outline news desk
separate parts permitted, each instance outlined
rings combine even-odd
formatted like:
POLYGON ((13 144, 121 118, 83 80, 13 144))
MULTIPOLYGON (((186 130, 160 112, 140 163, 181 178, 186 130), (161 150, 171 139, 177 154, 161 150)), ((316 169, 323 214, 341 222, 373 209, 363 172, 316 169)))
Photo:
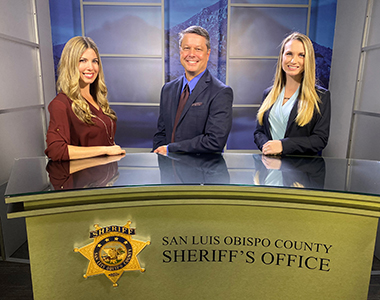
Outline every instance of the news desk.
POLYGON ((367 299, 380 208, 379 163, 374 161, 336 159, 317 157, 300 157, 272 158, 254 154, 240 154, 234 153, 199 155, 174 154, 163 156, 151 153, 139 153, 118 157, 105 157, 67 162, 50 162, 44 157, 19 159, 15 162, 6 192, 6 201, 9 205, 8 218, 26 218, 34 299, 258 299, 367 299))

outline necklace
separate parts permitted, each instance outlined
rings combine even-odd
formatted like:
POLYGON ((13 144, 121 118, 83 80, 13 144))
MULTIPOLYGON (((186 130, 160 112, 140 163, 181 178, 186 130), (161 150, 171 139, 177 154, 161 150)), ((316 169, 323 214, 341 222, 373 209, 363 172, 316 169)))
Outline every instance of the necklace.
POLYGON ((105 128, 106 132, 106 133, 109 138, 108 143, 109 141, 110 145, 114 145, 112 134, 113 134, 113 122, 111 119, 111 135, 109 132, 106 124, 102 119, 97 116, 94 115, 94 117, 100 120, 103 124, 105 128))
MULTIPOLYGON (((105 128, 107 136, 109 137, 109 139, 108 141, 110 145, 114 145, 113 139, 112 135, 114 130, 113 129, 113 121, 111 118, 111 135, 108 131, 108 129, 106 123, 99 117, 93 114, 92 115, 92 116, 101 121, 103 124, 105 128)), ((89 103, 96 109, 96 107, 85 98, 84 99, 89 103)), ((100 107, 98 109, 102 111, 100 107)))

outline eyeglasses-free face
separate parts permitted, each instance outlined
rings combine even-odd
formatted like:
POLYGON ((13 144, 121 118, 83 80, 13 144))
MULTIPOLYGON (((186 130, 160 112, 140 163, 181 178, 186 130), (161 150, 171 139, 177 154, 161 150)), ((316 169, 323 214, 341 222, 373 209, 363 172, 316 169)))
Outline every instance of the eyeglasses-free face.
POLYGON ((285 44, 284 51, 282 57, 282 68, 286 74, 286 76, 292 77, 298 81, 302 78, 302 74, 304 70, 305 49, 302 42, 298 40, 291 40, 285 44))
POLYGON ((210 54, 210 50, 207 49, 206 43, 206 39, 202 36, 193 33, 189 33, 184 35, 181 46, 180 55, 180 59, 181 63, 185 70, 186 77, 189 81, 198 75, 206 69, 210 54))

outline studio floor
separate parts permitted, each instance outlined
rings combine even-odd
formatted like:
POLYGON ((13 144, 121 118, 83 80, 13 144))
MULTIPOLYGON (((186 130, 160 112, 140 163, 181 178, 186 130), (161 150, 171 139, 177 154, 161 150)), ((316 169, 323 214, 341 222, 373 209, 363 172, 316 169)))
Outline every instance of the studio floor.
MULTIPOLYGON (((0 260, 0 300, 33 300, 33 296, 31 278, 30 267, 28 263, 24 262, 24 263, 0 260)), ((372 275, 371 278, 368 296, 367 300, 380 300, 380 275, 372 275)), ((24 258, 28 259, 27 244, 24 244, 13 256, 24 258)), ((380 270, 380 260, 374 257, 373 268, 375 270, 380 270)))

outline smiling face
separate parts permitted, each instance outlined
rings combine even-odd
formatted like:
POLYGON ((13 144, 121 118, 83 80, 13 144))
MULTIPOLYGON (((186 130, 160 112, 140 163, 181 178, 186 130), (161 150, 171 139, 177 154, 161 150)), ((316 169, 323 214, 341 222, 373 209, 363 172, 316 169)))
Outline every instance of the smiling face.
POLYGON ((302 78, 302 74, 304 71, 305 49, 303 43, 298 40, 291 40, 284 45, 284 51, 282 55, 282 68, 285 73, 287 78, 290 77, 300 82, 302 78))
POLYGON ((202 72, 206 69, 210 54, 210 49, 207 49, 206 41, 205 37, 192 33, 188 33, 183 36, 182 43, 180 46, 180 60, 183 67, 184 67, 187 80, 191 80, 202 72))
POLYGON ((80 74, 80 84, 81 88, 83 88, 90 85, 90 84, 94 82, 98 75, 99 69, 99 60, 94 50, 90 48, 88 48, 82 55, 80 58, 78 67, 80 74))

